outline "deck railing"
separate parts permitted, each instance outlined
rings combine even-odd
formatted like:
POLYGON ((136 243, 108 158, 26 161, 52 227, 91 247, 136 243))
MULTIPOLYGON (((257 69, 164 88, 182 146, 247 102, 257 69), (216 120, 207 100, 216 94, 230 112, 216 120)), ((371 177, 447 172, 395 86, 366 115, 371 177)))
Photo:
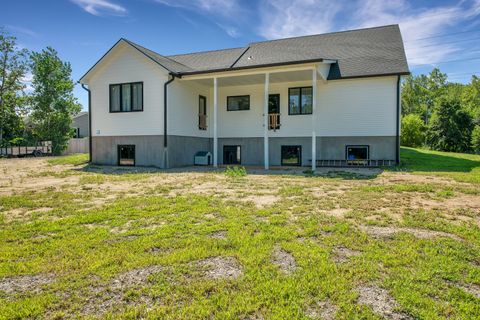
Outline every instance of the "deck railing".
POLYGON ((268 129, 276 131, 276 130, 280 129, 280 114, 278 113, 270 113, 268 116, 269 122, 268 129))
POLYGON ((207 128, 207 116, 204 114, 199 114, 198 117, 198 126, 200 130, 206 130, 207 128))
POLYGON ((392 166, 396 164, 395 160, 374 160, 370 159, 360 160, 330 160, 316 159, 316 163, 318 167, 373 167, 392 166))

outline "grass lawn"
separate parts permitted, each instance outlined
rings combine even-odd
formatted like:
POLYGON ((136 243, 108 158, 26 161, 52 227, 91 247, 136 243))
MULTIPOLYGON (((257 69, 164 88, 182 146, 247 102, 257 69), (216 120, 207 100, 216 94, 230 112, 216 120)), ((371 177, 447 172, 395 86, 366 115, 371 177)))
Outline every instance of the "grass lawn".
POLYGON ((272 171, 269 175, 259 171, 213 171, 196 169, 163 171, 153 169, 88 166, 84 155, 47 159, 0 159, 0 319, 41 318, 61 319, 65 318, 246 319, 480 319, 480 156, 435 152, 406 148, 402 152, 402 167, 393 170, 363 169, 340 171, 322 169, 314 176, 293 170, 272 171))

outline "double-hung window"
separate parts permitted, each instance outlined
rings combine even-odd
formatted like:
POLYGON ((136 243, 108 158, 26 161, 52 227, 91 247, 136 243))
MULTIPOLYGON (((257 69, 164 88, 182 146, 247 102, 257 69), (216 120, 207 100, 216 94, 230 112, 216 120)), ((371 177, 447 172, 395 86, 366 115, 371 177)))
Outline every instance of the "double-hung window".
POLYGON ((296 88, 289 88, 289 115, 312 114, 312 100, 313 92, 312 87, 298 87, 296 88))
POLYGON ((143 111, 143 82, 137 82, 133 83, 111 84, 109 88, 110 88, 110 112, 130 112, 143 111))

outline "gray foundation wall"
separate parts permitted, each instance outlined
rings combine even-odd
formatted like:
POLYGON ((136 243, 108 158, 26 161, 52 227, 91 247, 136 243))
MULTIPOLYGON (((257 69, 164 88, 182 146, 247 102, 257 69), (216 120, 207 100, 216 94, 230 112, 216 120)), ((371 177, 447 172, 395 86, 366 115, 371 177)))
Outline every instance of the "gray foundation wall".
MULTIPOLYGON (((152 166, 165 168, 164 157, 163 136, 157 136, 132 136, 92 137, 93 160, 94 164, 117 165, 118 159, 117 146, 123 144, 131 144, 136 146, 136 166, 152 166)), ((345 149, 347 145, 369 145, 370 158, 376 160, 394 160, 396 149, 395 136, 379 137, 317 137, 316 146, 316 159, 331 160, 345 160, 345 149)), ((208 138, 177 136, 168 136, 168 167, 177 167, 194 165, 194 154, 199 151, 209 151, 213 153, 213 138, 208 138)), ((262 166, 264 157, 264 142, 262 137, 254 138, 218 138, 218 163, 223 165, 223 150, 226 145, 241 145, 241 160, 243 165, 249 165, 262 166)), ((307 166, 311 164, 311 137, 270 137, 269 142, 270 165, 275 166, 281 165, 281 145, 302 146, 302 165, 307 166)))

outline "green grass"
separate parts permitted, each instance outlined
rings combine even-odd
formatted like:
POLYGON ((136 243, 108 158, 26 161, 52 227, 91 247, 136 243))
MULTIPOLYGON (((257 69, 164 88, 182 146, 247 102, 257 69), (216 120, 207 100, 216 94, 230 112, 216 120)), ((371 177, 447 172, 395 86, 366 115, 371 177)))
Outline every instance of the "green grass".
POLYGON ((48 160, 48 163, 54 165, 76 165, 74 166, 85 164, 87 163, 89 159, 89 155, 87 154, 72 154, 72 155, 56 157, 48 160))
POLYGON ((418 149, 403 147, 402 146, 401 151, 402 167, 412 171, 418 174, 425 174, 442 176, 454 179, 458 181, 465 182, 480 183, 480 155, 457 153, 435 151, 423 149, 418 149))
MULTIPOLYGON (((449 154, 402 148, 403 167, 415 174, 438 175, 455 179, 452 183, 395 181, 402 178, 404 172, 390 172, 369 178, 349 173, 330 173, 320 176, 241 175, 241 179, 220 173, 172 173, 174 178, 163 172, 111 171, 104 175, 98 167, 87 167, 82 171, 66 166, 65 171, 53 172, 49 166, 30 179, 71 179, 79 177, 76 184, 26 190, 13 189, 12 193, 0 195, 0 289, 2 278, 24 275, 51 274, 55 280, 38 291, 27 291, 12 295, 0 291, 0 319, 44 318, 169 319, 248 319, 260 314, 264 319, 309 319, 307 309, 319 302, 327 301, 336 306, 338 319, 381 319, 370 307, 358 303, 358 289, 367 284, 385 288, 398 305, 398 310, 416 319, 475 319, 480 317, 480 299, 462 289, 461 284, 480 286, 480 231, 477 212, 467 206, 450 208, 444 204, 462 196, 478 197, 476 156, 449 154), (210 279, 203 274, 198 261, 217 256, 234 257, 243 272, 237 279, 210 279), (359 227, 368 225, 415 229, 449 233, 452 237, 418 238, 407 232, 399 232, 387 238, 376 238, 359 227), (119 291, 116 287, 120 274, 149 266, 160 266, 162 270, 119 291), (276 246, 294 256, 297 267, 293 273, 285 274, 271 259, 276 246), (276 196, 276 202, 262 207, 242 200, 246 196, 259 197, 265 194, 276 196), (338 246, 361 252, 341 263, 335 261, 335 250, 338 246), (103 313, 87 313, 86 306, 106 304, 112 297, 114 304, 103 313), (419 201, 437 202, 439 208, 420 207, 419 201), (226 238, 215 238, 210 235, 223 230, 226 238), (328 213, 339 208, 345 211, 343 216, 328 213), (25 214, 15 219, 11 215, 19 210, 25 214), (441 165, 444 158, 451 163, 441 165)), ((78 164, 79 155, 53 159, 58 164, 78 164)))

